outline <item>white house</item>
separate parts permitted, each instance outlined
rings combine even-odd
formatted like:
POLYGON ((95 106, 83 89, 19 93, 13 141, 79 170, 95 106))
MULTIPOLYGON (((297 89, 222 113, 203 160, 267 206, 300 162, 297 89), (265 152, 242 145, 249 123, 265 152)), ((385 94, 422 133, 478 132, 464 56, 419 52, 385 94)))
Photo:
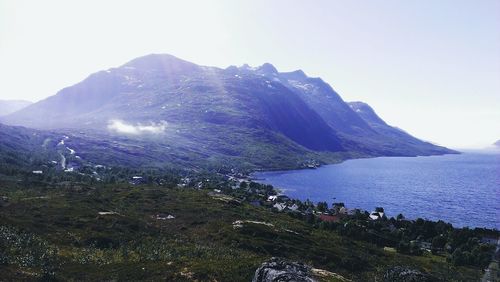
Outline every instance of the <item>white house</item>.
POLYGON ((341 207, 338 211, 339 214, 348 214, 348 209, 345 207, 341 207))
POLYGON ((272 195, 268 197, 268 201, 276 201, 277 200, 277 196, 276 195, 272 195))
POLYGON ((293 205, 287 207, 289 208, 289 209, 293 211, 297 211, 299 207, 294 203, 293 205))
POLYGON ((384 212, 378 212, 374 211, 369 215, 370 219, 374 220, 378 220, 383 218, 384 214, 384 212))
POLYGON ((277 211, 283 211, 287 206, 285 204, 281 203, 275 203, 273 207, 277 209, 279 210, 277 211))

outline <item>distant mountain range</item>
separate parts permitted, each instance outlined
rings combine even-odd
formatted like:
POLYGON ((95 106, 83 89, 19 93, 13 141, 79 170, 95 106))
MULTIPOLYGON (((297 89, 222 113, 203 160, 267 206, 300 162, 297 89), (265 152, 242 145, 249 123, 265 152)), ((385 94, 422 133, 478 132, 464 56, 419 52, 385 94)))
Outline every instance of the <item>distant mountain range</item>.
POLYGON ((4 116, 15 112, 32 104, 33 103, 28 101, 22 100, 0 100, 0 116, 4 116))
POLYGON ((80 83, 63 89, 55 95, 0 118, 2 123, 60 132, 71 135, 75 147, 84 154, 99 158, 95 151, 110 146, 125 154, 140 156, 145 162, 159 164, 167 162, 232 162, 260 168, 291 168, 298 167, 311 160, 326 163, 354 157, 385 156, 410 156, 455 153, 455 151, 420 140, 399 129, 388 125, 367 104, 360 102, 346 103, 323 79, 308 77, 303 71, 279 72, 270 63, 254 68, 248 66, 221 68, 201 66, 167 55, 152 54, 135 59, 120 67, 94 73, 80 83))

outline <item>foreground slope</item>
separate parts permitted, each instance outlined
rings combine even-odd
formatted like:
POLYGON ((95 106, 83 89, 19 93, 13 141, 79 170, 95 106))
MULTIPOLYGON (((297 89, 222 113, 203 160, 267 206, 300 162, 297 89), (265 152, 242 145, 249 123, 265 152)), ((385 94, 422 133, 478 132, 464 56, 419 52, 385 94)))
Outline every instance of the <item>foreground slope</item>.
POLYGON ((5 182, 0 179, 0 194, 8 200, 0 201, 0 271, 4 280, 38 281, 37 280, 131 281, 250 281, 259 265, 273 256, 306 262, 314 267, 330 271, 355 281, 381 281, 386 270, 400 265, 423 271, 438 279, 458 281, 475 281, 480 275, 480 269, 471 267, 454 267, 447 263, 445 257, 428 254, 419 257, 396 253, 371 243, 355 240, 328 229, 316 227, 292 215, 273 212, 267 209, 252 206, 230 196, 216 195, 208 190, 151 186, 135 186, 122 184, 106 185, 73 182, 48 184, 44 186, 30 185, 23 187, 14 182, 5 182))

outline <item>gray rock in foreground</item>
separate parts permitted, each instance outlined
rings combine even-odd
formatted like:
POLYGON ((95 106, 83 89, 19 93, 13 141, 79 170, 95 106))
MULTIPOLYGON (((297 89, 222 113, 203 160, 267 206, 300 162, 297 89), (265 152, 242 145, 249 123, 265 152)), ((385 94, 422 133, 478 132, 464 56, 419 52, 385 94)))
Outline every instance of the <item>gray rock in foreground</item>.
POLYGON ((278 258, 273 257, 269 261, 265 262, 256 270, 255 275, 252 282, 283 282, 287 281, 302 282, 309 282, 318 281, 311 277, 311 267, 301 263, 295 262, 291 262, 278 258))
POLYGON ((384 281, 389 282, 431 282, 440 281, 430 275, 421 272, 417 270, 412 269, 405 267, 397 266, 387 270, 384 276, 384 281))

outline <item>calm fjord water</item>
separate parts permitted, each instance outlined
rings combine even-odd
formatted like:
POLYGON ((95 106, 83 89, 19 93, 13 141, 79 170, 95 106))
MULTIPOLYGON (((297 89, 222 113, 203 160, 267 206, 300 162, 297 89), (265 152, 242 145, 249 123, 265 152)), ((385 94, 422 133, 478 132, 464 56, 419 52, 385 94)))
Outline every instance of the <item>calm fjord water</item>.
POLYGON ((290 197, 305 200, 335 202, 344 202, 348 208, 361 208, 370 211, 381 205, 389 216, 395 216, 401 212, 408 218, 414 219, 419 217, 435 220, 444 220, 456 226, 484 227, 500 229, 500 155, 464 153, 459 155, 451 155, 424 157, 382 157, 378 158, 349 160, 339 164, 324 166, 314 170, 303 170, 268 172, 261 172, 253 175, 260 182, 270 184, 281 189, 290 197))

